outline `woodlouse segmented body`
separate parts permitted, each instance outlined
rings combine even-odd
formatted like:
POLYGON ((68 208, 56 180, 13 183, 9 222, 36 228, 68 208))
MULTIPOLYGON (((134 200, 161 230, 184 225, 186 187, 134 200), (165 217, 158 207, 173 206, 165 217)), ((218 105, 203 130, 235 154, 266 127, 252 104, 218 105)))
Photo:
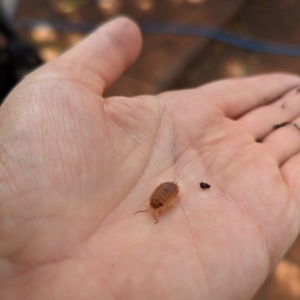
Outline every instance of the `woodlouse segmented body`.
POLYGON ((172 182, 165 182, 163 183, 162 183, 156 188, 152 194, 149 199, 150 205, 150 207, 146 210, 136 212, 136 213, 141 212, 145 212, 149 210, 150 209, 152 209, 154 213, 154 217, 156 221, 155 224, 158 222, 158 211, 163 210, 171 205, 176 197, 178 196, 179 192, 179 187, 176 183, 172 182))

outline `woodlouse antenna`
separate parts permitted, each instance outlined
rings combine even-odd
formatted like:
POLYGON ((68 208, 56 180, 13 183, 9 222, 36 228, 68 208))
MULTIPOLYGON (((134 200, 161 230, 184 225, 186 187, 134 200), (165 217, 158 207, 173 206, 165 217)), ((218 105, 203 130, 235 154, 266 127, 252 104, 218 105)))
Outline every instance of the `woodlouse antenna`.
POLYGON ((154 216, 155 220, 156 220, 154 224, 157 224, 158 222, 158 212, 156 209, 154 216))
POLYGON ((149 208, 145 210, 141 210, 134 213, 134 215, 141 212, 146 212, 150 210, 150 206, 149 208))

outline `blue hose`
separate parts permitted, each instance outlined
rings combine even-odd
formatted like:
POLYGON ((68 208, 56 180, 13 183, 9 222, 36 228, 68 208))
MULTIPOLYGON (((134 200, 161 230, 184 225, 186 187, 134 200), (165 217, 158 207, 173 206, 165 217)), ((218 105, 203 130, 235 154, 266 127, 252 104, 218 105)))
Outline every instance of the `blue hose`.
MULTIPOLYGON (((229 45, 255 52, 296 57, 300 57, 300 46, 280 43, 268 42, 239 35, 226 30, 214 28, 202 25, 190 24, 184 24, 168 22, 158 22, 154 21, 152 22, 143 22, 139 23, 141 29, 144 34, 165 34, 202 37, 222 42, 229 45)), ((15 29, 23 29, 27 30, 32 29, 38 25, 45 25, 50 27, 59 32, 78 32, 87 33, 99 26, 99 24, 93 23, 83 22, 76 24, 63 21, 58 22, 58 21, 53 22, 45 21, 28 21, 15 21, 13 25, 15 29)))
POLYGON ((279 43, 268 42, 256 39, 248 38, 225 30, 208 27, 205 26, 173 23, 155 22, 149 23, 141 23, 140 25, 143 33, 154 34, 162 34, 185 35, 201 37, 207 38, 225 43, 233 46, 251 51, 263 53, 299 57, 300 55, 300 48, 299 46, 283 44, 279 43))

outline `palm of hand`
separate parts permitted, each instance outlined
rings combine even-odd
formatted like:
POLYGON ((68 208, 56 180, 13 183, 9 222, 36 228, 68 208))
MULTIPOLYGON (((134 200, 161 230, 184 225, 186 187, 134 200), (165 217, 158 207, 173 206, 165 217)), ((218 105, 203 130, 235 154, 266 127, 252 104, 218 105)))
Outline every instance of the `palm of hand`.
MULTIPOLYGON (((24 293, 34 299, 107 299, 113 298, 143 299, 226 299, 249 298, 296 236, 299 226, 296 219, 296 166, 299 161, 297 145, 286 151, 280 148, 280 138, 286 136, 291 140, 300 133, 294 128, 283 128, 271 134, 272 123, 277 122, 282 101, 294 105, 295 92, 286 93, 298 84, 299 80, 289 76, 277 75, 248 79, 222 81, 193 90, 165 93, 158 96, 144 96, 131 99, 122 97, 102 98, 98 85, 56 70, 54 64, 44 79, 38 72, 27 79, 19 88, 21 94, 27 86, 33 98, 26 101, 30 108, 25 113, 16 111, 12 116, 20 118, 20 122, 8 130, 11 134, 4 137, 3 161, 8 174, 16 179, 10 185, 16 187, 10 202, 1 203, 1 213, 6 226, 2 228, 5 249, 3 261, 9 270, 9 276, 1 275, 4 283, 2 289, 6 299, 22 299, 24 293), (159 223, 155 225, 151 213, 132 215, 138 210, 147 208, 149 195, 157 185, 165 181, 176 181, 180 188, 180 194, 174 205, 160 215, 159 223), (205 192, 199 188, 199 181, 209 182, 212 188, 205 192), (260 118, 267 108, 274 117, 267 120, 260 118), (255 143, 255 137, 265 137, 263 144, 255 143), (262 107, 266 98, 271 103, 262 107), (8 155, 10 146, 13 156, 8 155), (19 168, 14 169, 17 160, 19 168)), ((91 78, 87 70, 82 70, 82 78, 91 78)), ((295 110, 284 117, 295 118, 295 110)), ((21 104, 26 100, 19 96, 21 104)))

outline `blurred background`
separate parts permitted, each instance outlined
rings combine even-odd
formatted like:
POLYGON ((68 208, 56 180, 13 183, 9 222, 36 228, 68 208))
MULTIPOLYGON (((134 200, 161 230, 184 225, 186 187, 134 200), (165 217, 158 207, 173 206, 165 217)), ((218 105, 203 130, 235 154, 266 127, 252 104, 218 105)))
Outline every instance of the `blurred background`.
MULTIPOLYGON (((144 41, 143 50, 136 64, 131 68, 106 92, 106 96, 115 95, 133 96, 139 94, 151 94, 171 89, 180 89, 192 87, 225 77, 235 77, 277 71, 300 73, 300 0, 294 0, 122 0, 0 0, 0 104, 9 90, 29 72, 45 62, 49 61, 77 43, 102 22, 116 15, 125 14, 133 18, 141 26, 144 41)), ((300 300, 300 236, 274 271, 264 283, 253 299, 258 300, 300 300)))

